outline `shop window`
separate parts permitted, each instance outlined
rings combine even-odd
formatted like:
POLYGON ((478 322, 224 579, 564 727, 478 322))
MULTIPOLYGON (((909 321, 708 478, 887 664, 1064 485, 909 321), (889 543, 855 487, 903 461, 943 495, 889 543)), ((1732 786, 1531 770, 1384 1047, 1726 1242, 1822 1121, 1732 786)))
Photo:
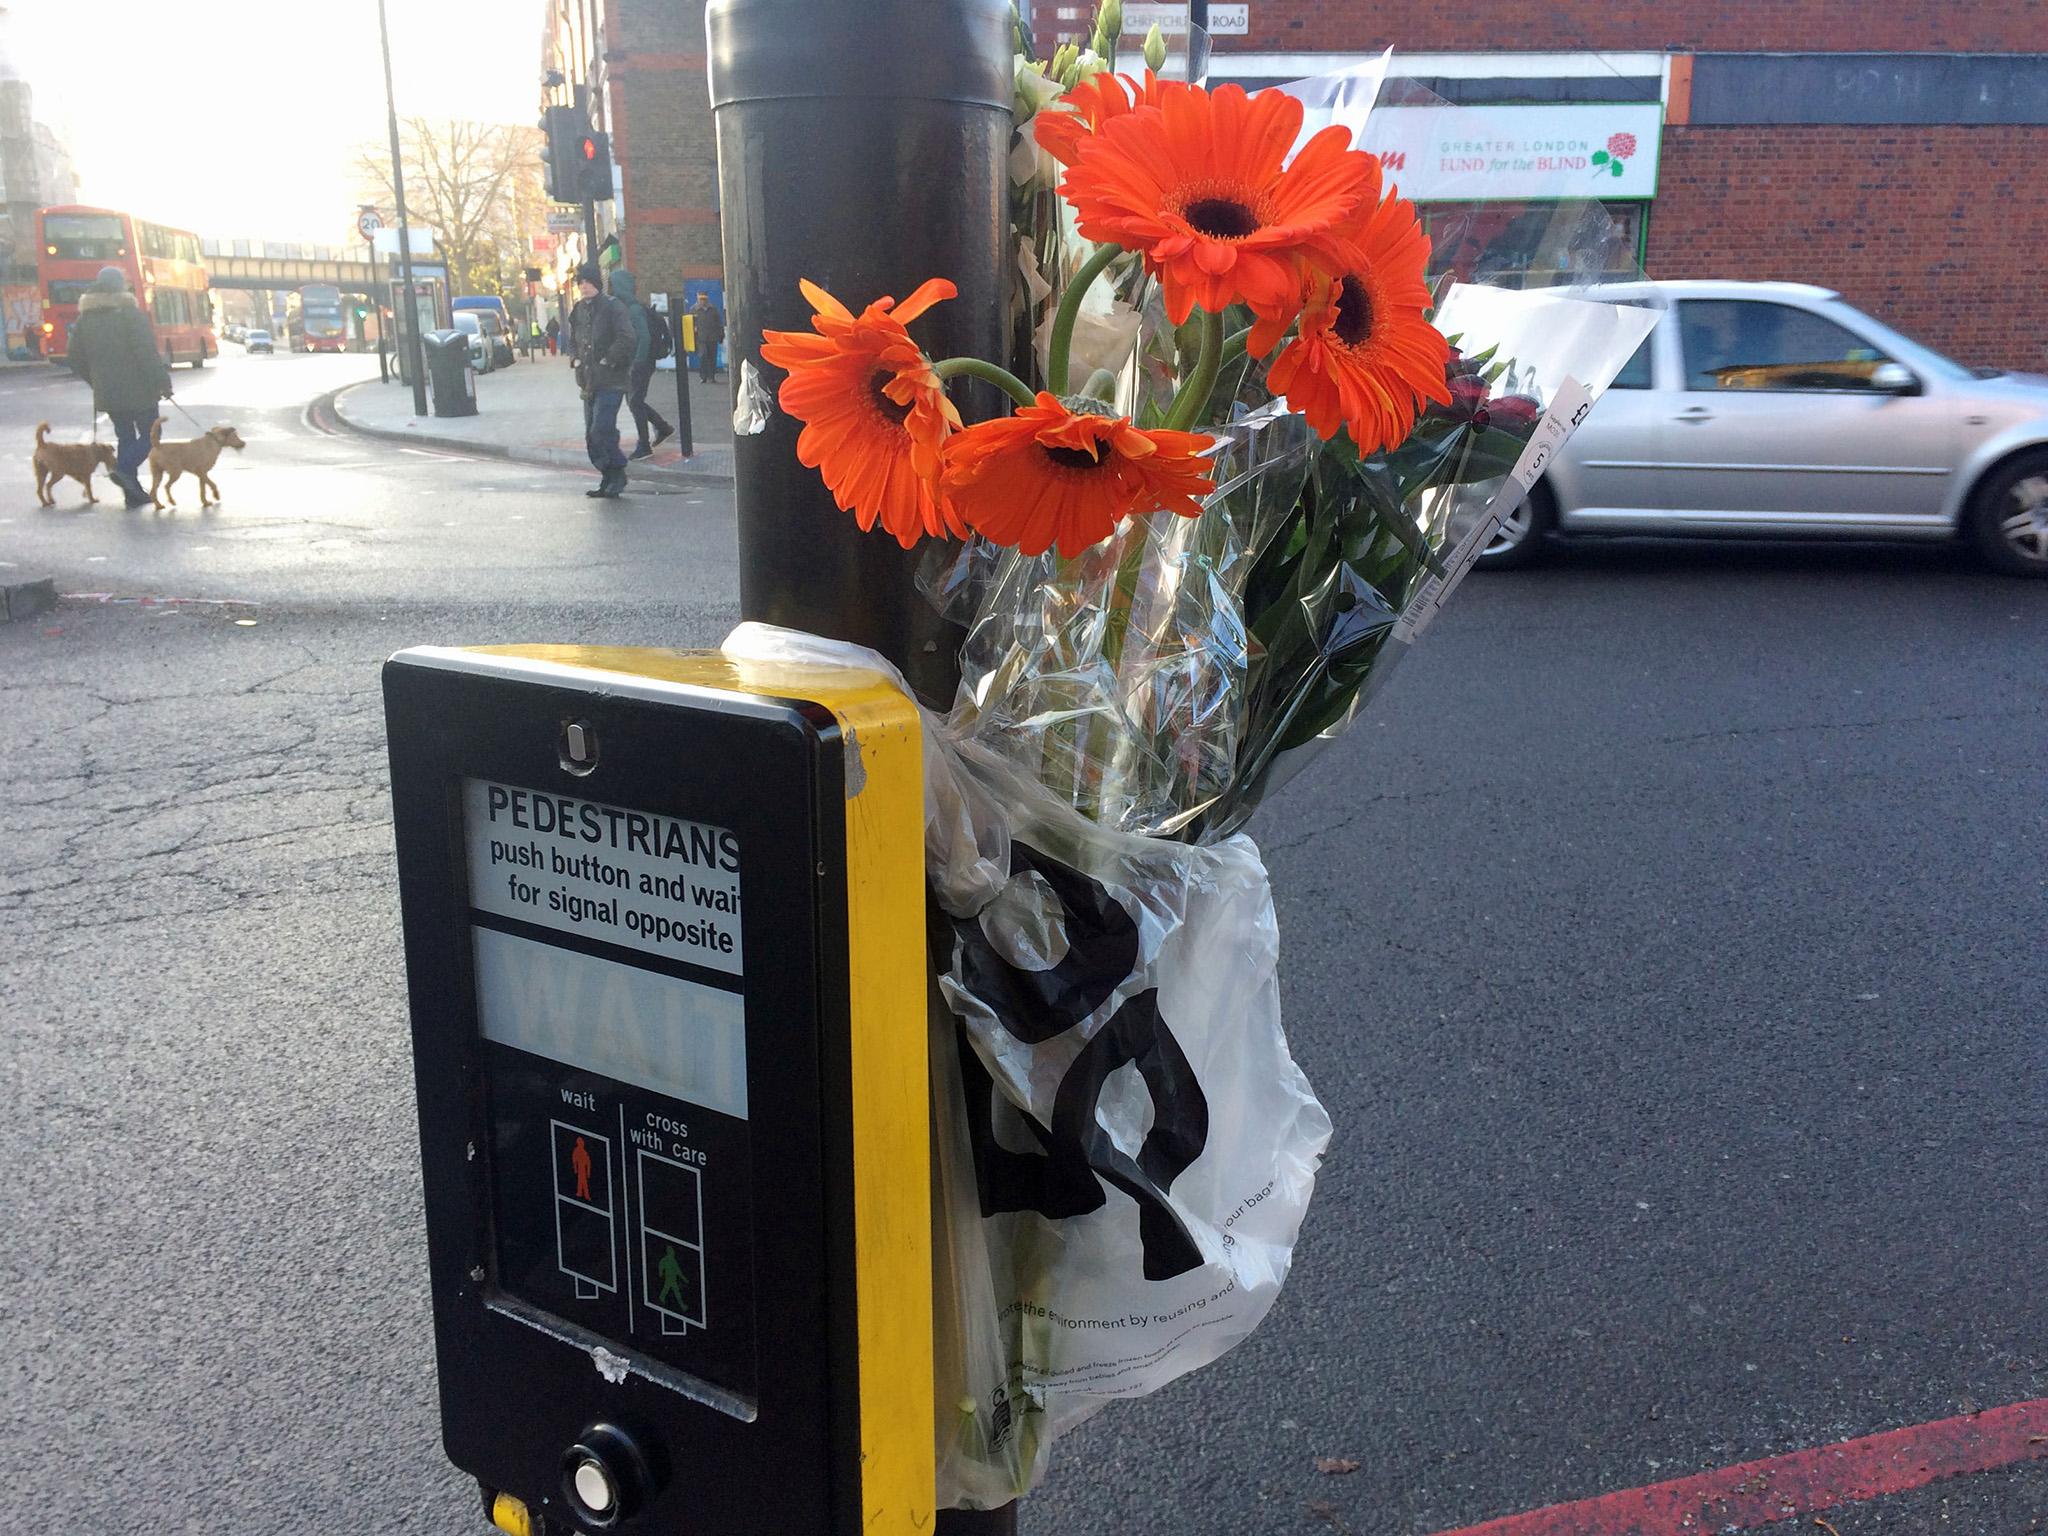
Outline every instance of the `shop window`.
POLYGON ((1639 279, 1644 213, 1640 204, 1615 204, 1600 209, 1584 203, 1555 204, 1512 201, 1477 206, 1444 204, 1422 208, 1421 217, 1432 246, 1429 276, 1517 288, 1639 279))
POLYGON ((1688 389, 1700 391, 1866 391, 1872 389, 1872 375, 1885 356, 1849 330, 1822 316, 1789 305, 1747 300, 1687 300, 1679 304, 1681 337, 1688 389))

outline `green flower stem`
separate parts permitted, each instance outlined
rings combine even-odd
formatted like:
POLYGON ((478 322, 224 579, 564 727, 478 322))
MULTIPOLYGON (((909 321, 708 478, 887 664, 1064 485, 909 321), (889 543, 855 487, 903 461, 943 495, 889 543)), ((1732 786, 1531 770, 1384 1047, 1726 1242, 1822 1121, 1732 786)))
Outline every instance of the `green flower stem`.
POLYGON ((1118 376, 1110 370, 1099 368, 1093 371, 1082 387, 1081 395, 1106 402, 1113 401, 1118 376))
POLYGON ((942 380, 964 375, 980 379, 995 385, 1001 389, 1020 405, 1029 406, 1035 403, 1036 396, 1030 388, 1015 376, 999 366, 974 357, 963 356, 944 360, 934 364, 934 371, 942 380))
POLYGON ((1049 340, 1047 368, 1047 388, 1054 395, 1067 394, 1072 331, 1083 299, 1095 281, 1123 251, 1115 243, 1098 246, 1079 269, 1063 294, 1054 319, 1049 340))
POLYGON ((1176 395, 1165 416, 1163 426, 1172 430, 1186 431, 1207 406, 1220 368, 1223 348, 1223 322, 1220 316, 1204 312, 1202 316, 1200 350, 1194 369, 1176 395))

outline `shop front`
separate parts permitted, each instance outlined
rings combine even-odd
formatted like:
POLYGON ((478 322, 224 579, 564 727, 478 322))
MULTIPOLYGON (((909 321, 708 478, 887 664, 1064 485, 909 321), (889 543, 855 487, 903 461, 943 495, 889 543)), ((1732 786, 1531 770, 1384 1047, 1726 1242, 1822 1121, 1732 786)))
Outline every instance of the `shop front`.
POLYGON ((1389 185, 1416 204, 1434 246, 1433 273, 1527 287, 1630 277, 1641 271, 1650 202, 1655 197, 1664 112, 1658 102, 1610 104, 1383 106, 1369 116, 1360 146, 1379 157, 1389 185))

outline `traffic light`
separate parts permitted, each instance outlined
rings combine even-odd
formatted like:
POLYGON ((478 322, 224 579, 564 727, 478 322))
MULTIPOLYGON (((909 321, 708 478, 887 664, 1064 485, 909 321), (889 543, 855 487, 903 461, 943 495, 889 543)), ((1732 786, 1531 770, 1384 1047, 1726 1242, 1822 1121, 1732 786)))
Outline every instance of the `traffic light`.
POLYGON ((606 201, 614 197, 613 174, 608 133, 590 131, 582 134, 577 142, 579 157, 579 176, 577 201, 606 201))
POLYGON ((573 203, 583 200, 581 144, 589 125, 584 114, 572 105, 549 105, 539 125, 544 136, 543 156, 547 196, 555 202, 573 203))

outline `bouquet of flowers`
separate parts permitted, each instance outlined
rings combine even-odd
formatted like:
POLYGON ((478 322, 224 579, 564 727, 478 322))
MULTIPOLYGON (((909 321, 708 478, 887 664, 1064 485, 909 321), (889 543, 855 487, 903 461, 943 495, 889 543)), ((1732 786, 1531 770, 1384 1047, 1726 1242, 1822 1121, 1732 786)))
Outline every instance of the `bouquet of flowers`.
POLYGON ((943 1501, 995 1505, 1030 1487, 1056 1434, 1113 1398, 1143 1394, 1220 1353, 1258 1324, 1283 1282, 1330 1123, 1287 1051, 1276 998, 1277 933, 1263 867, 1242 828, 1267 793, 1353 718, 1528 481, 1649 328, 1641 315, 1613 306, 1428 281, 1430 245, 1417 216, 1343 121, 1308 133, 1299 96, 1168 78, 1156 29, 1140 74, 1113 70, 1121 6, 1106 0, 1089 39, 1040 60, 1018 24, 1011 211, 1016 262, 1008 358, 930 357, 912 327, 956 289, 939 273, 905 297, 833 294, 806 282, 811 331, 766 333, 759 356, 782 371, 779 406, 804 423, 797 450, 861 527, 932 548, 926 591, 967 629, 957 706, 935 723, 926 863, 942 921, 933 1098, 945 1206, 940 1289, 941 1475, 943 1501), (992 382, 1012 401, 1007 415, 966 425, 947 392, 961 376, 992 382))

